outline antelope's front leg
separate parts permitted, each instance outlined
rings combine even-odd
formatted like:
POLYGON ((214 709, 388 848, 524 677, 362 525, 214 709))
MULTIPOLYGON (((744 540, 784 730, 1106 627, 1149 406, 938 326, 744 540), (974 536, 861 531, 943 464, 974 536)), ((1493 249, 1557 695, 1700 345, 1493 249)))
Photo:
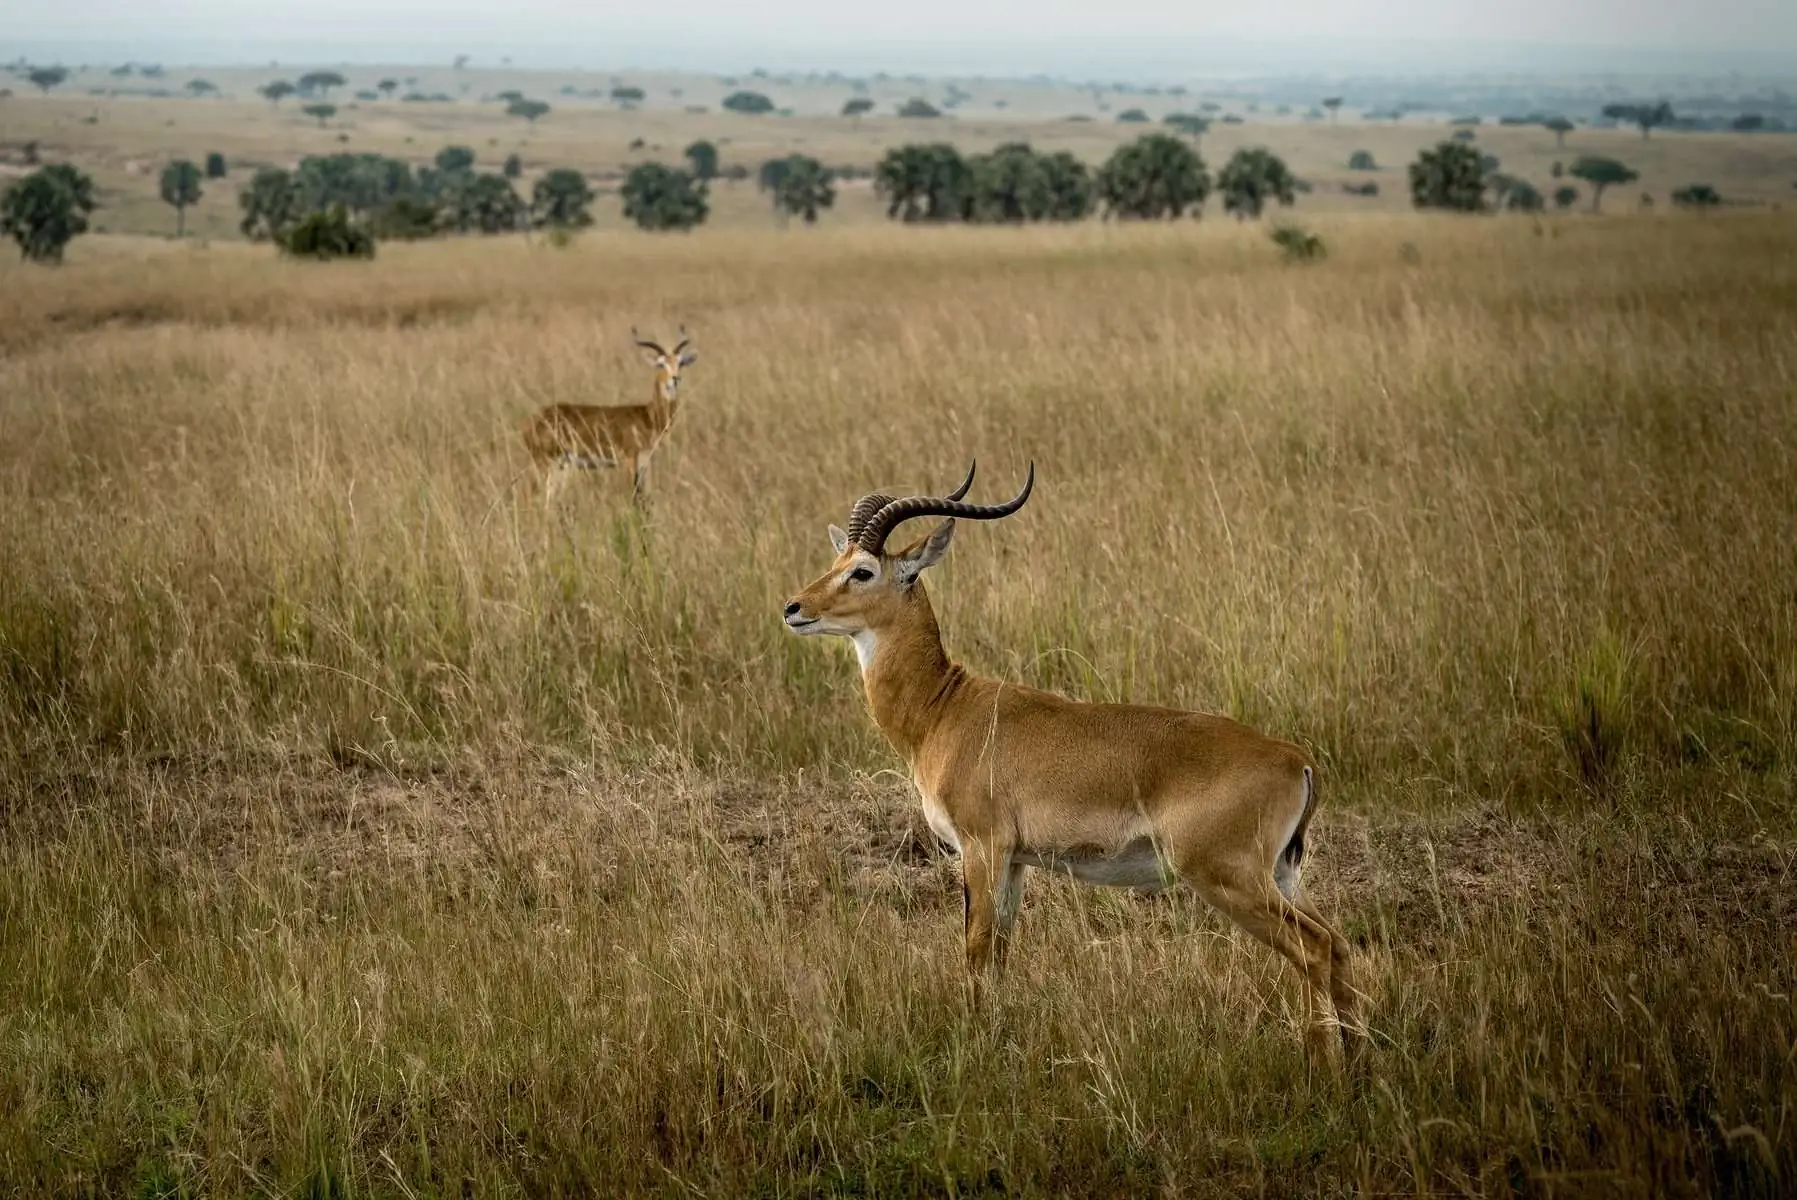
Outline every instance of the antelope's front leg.
POLYGON ((650 459, 648 454, 643 454, 632 458, 631 463, 633 474, 633 500, 640 503, 645 493, 648 479, 650 459))
POLYGON ((965 945, 966 965, 971 1006, 976 1010, 981 1006, 984 978, 990 963, 999 919, 999 890, 1008 884, 1009 852, 979 843, 964 843, 962 849, 965 945))

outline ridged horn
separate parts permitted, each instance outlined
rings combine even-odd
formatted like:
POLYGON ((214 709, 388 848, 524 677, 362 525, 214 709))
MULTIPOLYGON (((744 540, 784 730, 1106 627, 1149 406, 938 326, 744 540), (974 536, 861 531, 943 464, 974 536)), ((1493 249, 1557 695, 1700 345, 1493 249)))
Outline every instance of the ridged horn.
POLYGON ((982 520, 998 519, 1015 513, 1026 503, 1033 489, 1034 469, 1032 460, 1028 467, 1025 481, 1019 493, 1010 500, 998 505, 978 505, 965 503, 960 498, 971 484, 972 470, 963 486, 947 497, 912 497, 887 503, 869 518, 861 529, 857 543, 870 553, 880 554, 887 538, 898 525, 909 519, 927 516, 943 516, 982 520))
MULTIPOLYGON (((885 507, 896 502, 896 498, 882 493, 872 493, 861 498, 851 510, 846 531, 849 542, 855 544, 860 542, 862 534, 869 522, 885 507)), ((957 501, 964 497, 971 486, 977 469, 977 459, 970 463, 969 471, 960 485, 944 499, 957 501)))

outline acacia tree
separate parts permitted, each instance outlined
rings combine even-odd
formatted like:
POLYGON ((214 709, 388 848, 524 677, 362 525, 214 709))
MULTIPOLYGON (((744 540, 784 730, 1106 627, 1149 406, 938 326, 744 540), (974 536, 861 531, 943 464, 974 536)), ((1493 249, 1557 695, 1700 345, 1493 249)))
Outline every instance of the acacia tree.
POLYGON ((708 140, 701 139, 693 142, 684 149, 683 154, 690 164, 693 176, 702 182, 707 182, 717 176, 719 165, 719 153, 717 147, 708 140))
POLYGON ((1563 149, 1565 136, 1576 128, 1573 122, 1564 116, 1556 116, 1542 122, 1543 126, 1555 134, 1557 148, 1563 149))
POLYGON ((1173 135, 1149 134, 1117 149, 1097 173, 1096 192, 1106 205, 1107 214, 1129 219, 1178 219, 1189 208, 1201 209, 1211 189, 1211 178, 1200 155, 1173 135))
POLYGON ((575 169, 559 168, 550 171, 535 183, 530 211, 533 226, 574 230, 589 226, 594 222, 589 210, 595 196, 582 173, 575 169))
POLYGON ((508 115, 522 118, 534 125, 535 121, 550 111, 550 105, 546 102, 522 98, 511 100, 506 111, 508 115))
POLYGON ((68 72, 64 67, 57 67, 42 67, 34 68, 28 72, 26 78, 35 86, 39 87, 46 95, 54 88, 67 80, 68 72))
POLYGON ((471 171, 476 161, 476 153, 472 148, 459 145, 448 145, 439 150, 433 160, 438 171, 448 175, 471 171))
POLYGON ((51 264, 60 263, 67 244, 88 228, 86 217, 96 208, 92 180, 66 163, 44 167, 12 184, 0 197, 0 232, 16 241, 23 260, 51 264))
POLYGON ((1210 129, 1211 121, 1207 118, 1194 113, 1176 112, 1163 118, 1163 124, 1179 133, 1191 138, 1196 148, 1200 145, 1202 137, 1210 129))
POLYGON ((202 196, 202 174, 200 168, 190 160, 178 160, 168 164, 163 170, 160 180, 160 195, 163 201, 175 208, 177 215, 177 238, 184 237, 184 220, 185 208, 198 202, 202 196))
POLYGON ((1671 124, 1674 119, 1674 114, 1669 102, 1662 100, 1655 104, 1635 103, 1622 103, 1605 105, 1602 110, 1603 115, 1620 122, 1636 124, 1640 128, 1643 140, 1647 139, 1652 128, 1671 124))
POLYGON ((477 231, 483 234, 495 234, 518 229, 527 212, 527 206, 501 174, 484 173, 469 177, 454 193, 452 215, 457 229, 463 232, 477 231))
POLYGON ((377 83, 377 89, 382 93, 385 98, 390 99, 399 86, 399 81, 393 78, 384 78, 377 83))
POLYGON ((790 155, 774 189, 776 205, 786 214, 799 217, 808 225, 816 223, 820 210, 832 207, 835 197, 833 173, 812 156, 790 155))
POLYGON ((897 217, 908 223, 917 221, 940 222, 958 219, 965 215, 971 180, 970 169, 958 151, 949 143, 911 144, 891 149, 876 166, 874 175, 875 191, 888 199, 888 218, 897 217))
POLYGON ((274 80, 260 87, 256 90, 277 107, 280 101, 288 96, 294 95, 298 88, 291 82, 286 80, 274 80))
POLYGON ((1576 160, 1568 170, 1568 174, 1592 185, 1593 191, 1592 213, 1601 211, 1601 199, 1605 188, 1614 185, 1625 185, 1638 179, 1640 174, 1617 160, 1600 156, 1583 156, 1576 160))
POLYGON ((765 95, 757 92, 745 91, 736 91, 725 97, 721 103, 722 107, 729 111, 751 115, 763 114, 774 111, 776 105, 765 95))
POLYGON ((1268 201, 1276 201, 1283 206, 1291 206, 1295 201, 1296 180, 1283 160, 1263 147, 1249 147, 1237 151, 1218 174, 1217 187, 1223 196, 1226 210, 1241 219, 1258 219, 1268 201))
POLYGON ((317 94, 321 97, 327 97, 331 88, 345 86, 346 78, 337 71, 311 71, 298 79, 298 90, 307 95, 317 94))
POLYGON ((320 129, 324 128, 326 122, 338 112, 336 106, 328 103, 315 103, 303 107, 302 112, 316 120, 320 129))
POLYGON ((674 169, 660 163, 641 163, 632 169, 621 188, 625 217, 635 222, 641 229, 656 231, 690 229, 704 222, 709 212, 705 186, 686 172, 674 169))
POLYGON ((855 119, 858 125, 860 117, 869 112, 875 107, 874 102, 871 98, 859 96, 851 98, 845 102, 841 111, 841 115, 855 119))
POLYGON ((240 225, 241 232, 253 241, 277 240, 282 232, 298 219, 302 207, 297 183, 292 173, 282 168, 267 167, 257 171, 248 187, 239 193, 239 203, 244 215, 240 225))
POLYGON ((1093 197, 1092 175, 1085 165, 1066 151, 1040 156, 1027 143, 1010 143, 970 160, 970 193, 966 214, 970 221, 1016 224, 1046 220, 1059 221, 1079 220, 1090 211, 1093 197))
POLYGON ((1466 212, 1482 211, 1484 207, 1485 175, 1481 154, 1470 145, 1454 141, 1444 141, 1433 148, 1422 151, 1408 169, 1414 207, 1437 208, 1466 212))
POLYGON ((1337 120, 1339 110, 1343 102, 1343 97, 1338 96, 1321 99, 1321 105, 1329 111, 1332 123, 1337 120))

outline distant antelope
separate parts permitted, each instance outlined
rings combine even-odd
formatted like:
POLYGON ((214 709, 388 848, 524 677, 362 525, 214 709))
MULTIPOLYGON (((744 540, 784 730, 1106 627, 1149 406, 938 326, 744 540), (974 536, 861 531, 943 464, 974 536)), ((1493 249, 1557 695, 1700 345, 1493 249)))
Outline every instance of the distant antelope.
POLYGON ((1008 503, 986 506, 963 503, 975 471, 947 498, 866 496, 853 507, 846 530, 828 527, 836 561, 784 607, 785 625, 800 635, 838 635, 853 639, 873 719, 908 762, 931 830, 961 855, 967 967, 974 1004, 993 950, 1001 969, 1022 897, 1025 867, 1061 871, 1085 883, 1155 890, 1183 881, 1242 928, 1289 959, 1305 977, 1312 1047, 1331 1059, 1357 1020, 1358 996, 1351 978, 1348 944, 1299 888, 1306 832, 1317 805, 1316 769, 1305 751, 1221 716, 1139 705, 1086 703, 972 674, 948 658, 920 574, 945 556, 958 517, 989 521, 1018 512, 1032 493, 1033 463, 1021 491, 1008 503), (887 537, 904 521, 933 514, 950 518, 899 552, 886 549, 887 537))
POLYGON ((696 353, 686 350, 691 341, 682 325, 679 340, 671 352, 631 331, 635 344, 649 351, 655 371, 652 399, 647 405, 611 406, 559 404, 543 408, 524 425, 523 438, 534 462, 545 471, 545 501, 552 501, 566 471, 629 466, 633 479, 633 497, 640 500, 647 482, 651 454, 671 427, 678 407, 678 390, 681 370, 696 361, 696 353))

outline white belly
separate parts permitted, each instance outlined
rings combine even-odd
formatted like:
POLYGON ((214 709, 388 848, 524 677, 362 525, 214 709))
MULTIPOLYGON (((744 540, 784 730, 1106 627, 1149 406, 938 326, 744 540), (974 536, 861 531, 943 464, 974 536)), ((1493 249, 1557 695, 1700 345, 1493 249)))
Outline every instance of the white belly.
POLYGON ((1013 853, 1012 861, 1070 875, 1081 882, 1093 885, 1159 891, 1178 882, 1178 876, 1150 837, 1140 837, 1113 853, 1107 853, 1097 847, 1051 852, 1020 850, 1013 853))

